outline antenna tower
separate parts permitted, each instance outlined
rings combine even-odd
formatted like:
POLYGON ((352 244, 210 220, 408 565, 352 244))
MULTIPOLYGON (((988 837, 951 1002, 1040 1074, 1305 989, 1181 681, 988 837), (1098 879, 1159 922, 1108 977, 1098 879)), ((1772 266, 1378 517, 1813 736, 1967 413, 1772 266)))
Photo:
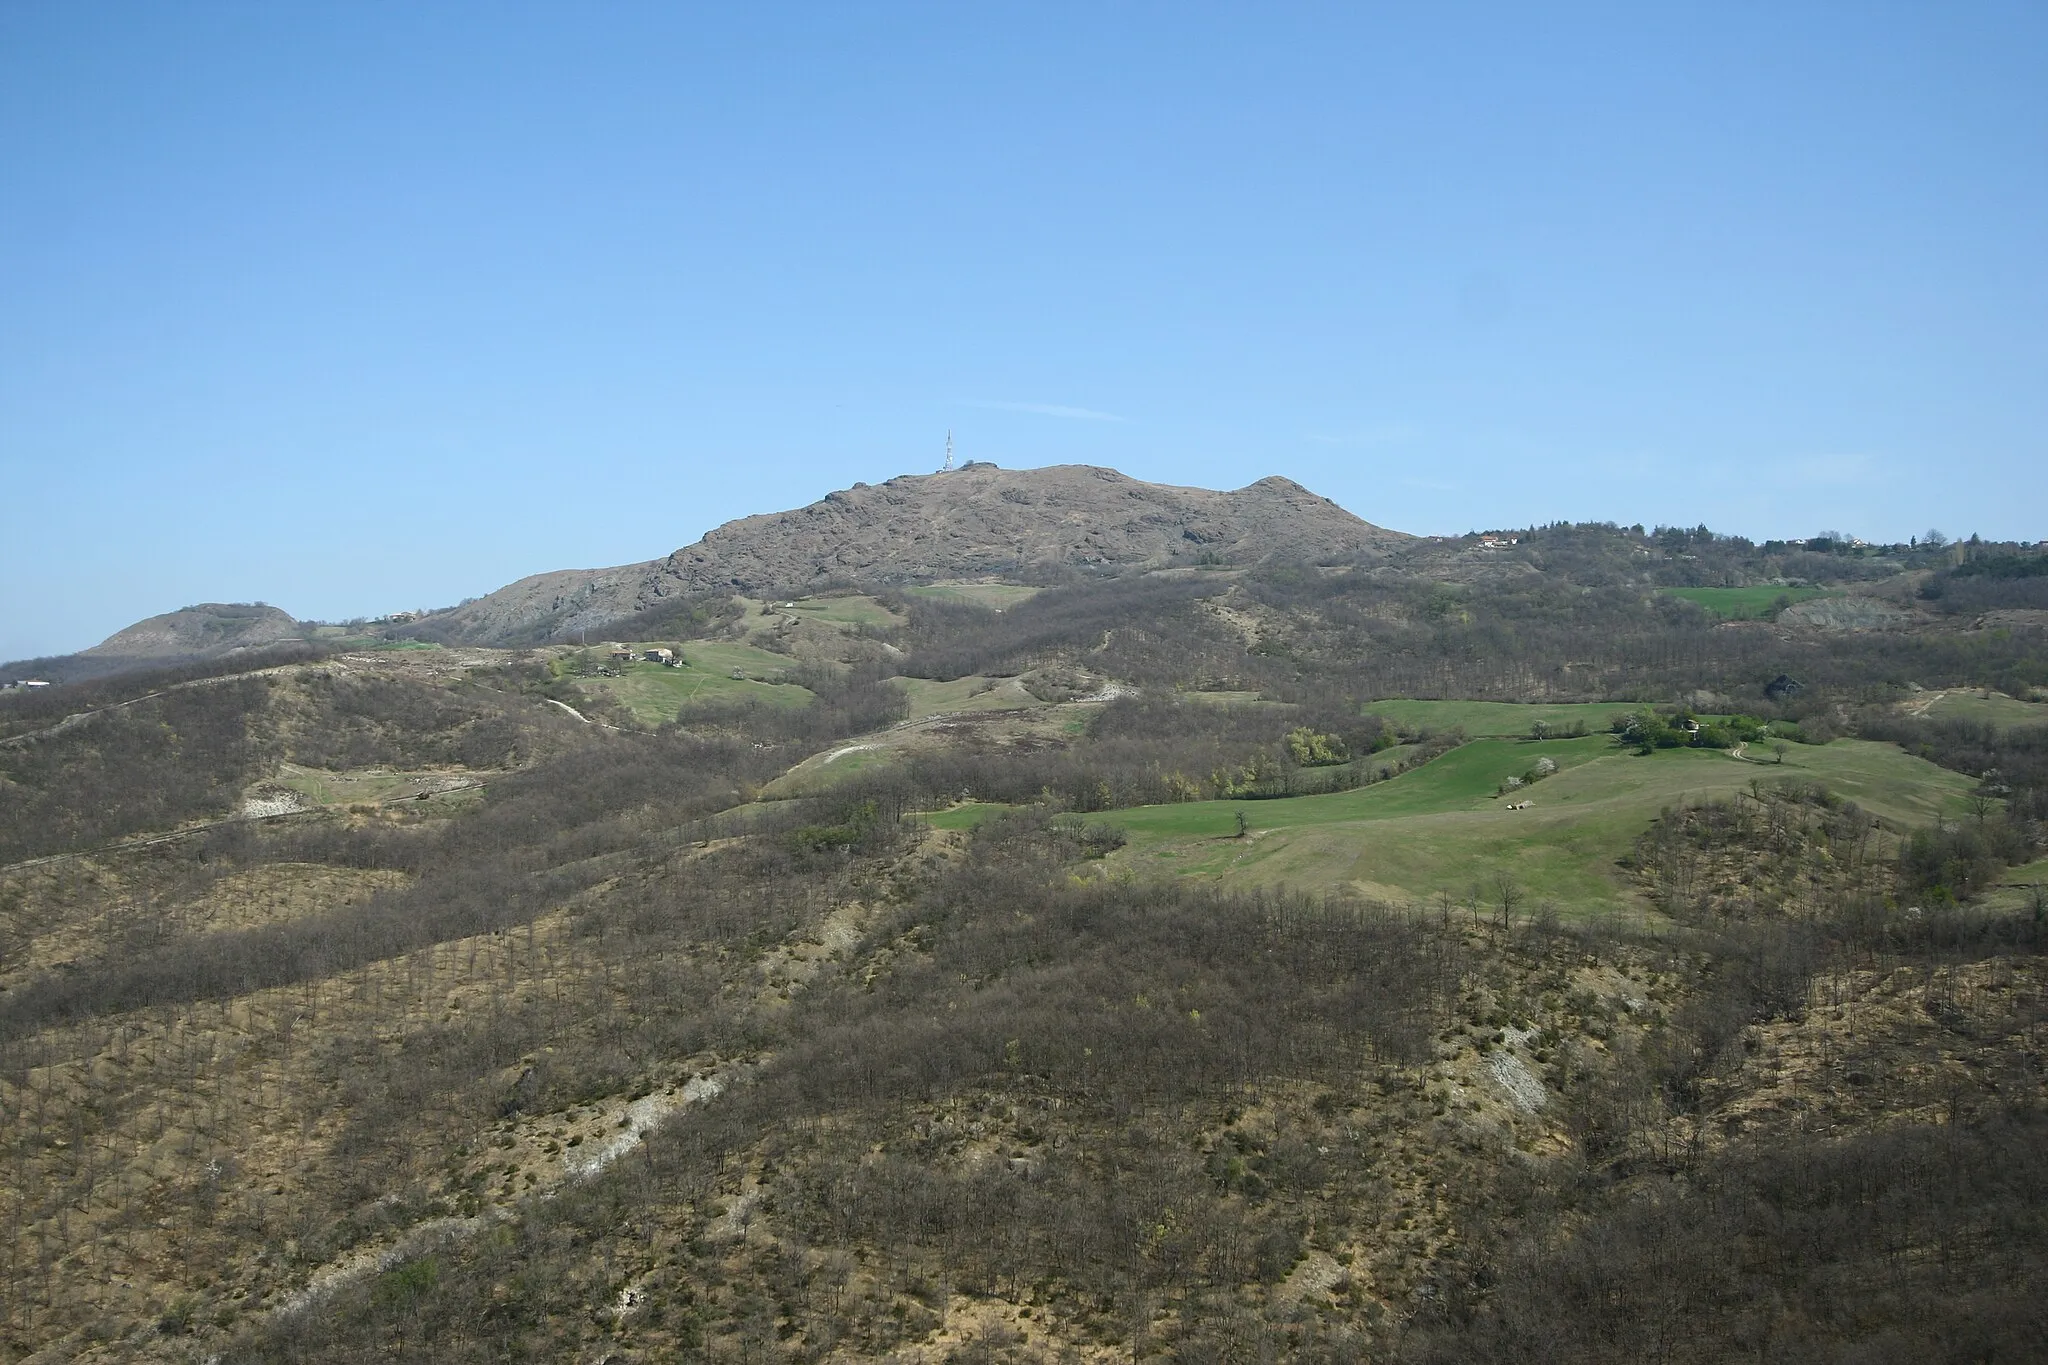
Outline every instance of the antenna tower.
POLYGON ((953 447, 953 434, 949 428, 947 436, 945 457, 941 472, 953 471, 955 469, 953 447))

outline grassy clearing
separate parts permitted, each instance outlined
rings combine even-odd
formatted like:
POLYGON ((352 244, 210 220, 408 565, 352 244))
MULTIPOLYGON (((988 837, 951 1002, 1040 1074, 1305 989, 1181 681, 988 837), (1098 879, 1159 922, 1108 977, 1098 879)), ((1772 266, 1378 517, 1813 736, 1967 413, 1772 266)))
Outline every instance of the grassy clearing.
POLYGON ((803 619, 815 620, 843 626, 863 626, 885 628, 902 623, 902 619, 871 597, 851 595, 847 596, 815 597, 775 603, 775 608, 803 619))
POLYGON ((1047 705, 1023 688, 1019 679, 972 675, 944 682, 904 677, 895 680, 911 701, 908 719, 918 719, 933 715, 949 713, 1027 709, 1047 705))
POLYGON ((758 795, 766 802, 819 794, 863 773, 870 772, 898 761, 906 751, 902 746, 880 741, 856 741, 838 745, 810 757, 764 785, 758 795))
POLYGON ((1492 803, 1497 787, 1506 778, 1526 773, 1539 757, 1549 757, 1564 770, 1612 752, 1612 742, 1603 736, 1536 742, 1489 738, 1469 743, 1414 771, 1383 783, 1330 795, 1258 801, 1204 801, 1115 812, 1108 817, 1131 832, 1207 837, 1234 832, 1236 810, 1242 806, 1258 828, 1284 823, 1289 828, 1461 810, 1492 803))
POLYGON ((671 723, 684 705, 698 701, 753 698, 775 705, 801 706, 809 703, 815 694, 795 684, 774 684, 730 677, 732 669, 744 665, 726 660, 744 655, 767 656, 786 668, 788 660, 740 645, 694 643, 684 648, 685 666, 671 668, 645 661, 626 665, 620 678, 585 677, 577 680, 581 687, 601 689, 618 698, 643 724, 656 725, 671 723))
POLYGON ((2048 885, 2048 858, 2044 858, 2031 863, 2010 868, 2000 879, 2001 885, 2012 886, 2048 885))
POLYGON ((1557 731, 1581 722, 1588 731, 1605 731, 1616 718, 1642 708, 1647 703, 1631 702, 1568 704, 1532 704, 1477 701, 1393 699, 1373 702, 1365 708, 1368 713, 1378 715, 1406 734, 1424 730, 1443 731, 1460 727, 1471 737, 1527 736, 1539 720, 1557 731))
POLYGON ((286 763, 274 784, 295 792, 317 805, 346 805, 356 803, 376 803, 436 793, 469 784, 485 774, 455 769, 394 770, 378 768, 335 772, 286 763))
POLYGON ((960 741, 961 734, 971 732, 977 743, 993 746, 1016 744, 1040 745, 1079 736, 1099 710, 1099 702, 1046 703, 1025 691, 1020 678, 992 679, 971 677, 943 683, 901 678, 894 681, 912 697, 907 722, 836 744, 803 760, 762 790, 771 799, 825 790, 857 773, 899 760, 909 754, 941 750, 960 741))
POLYGON ((1935 694, 1923 707, 1916 702, 1906 703, 1906 710, 1916 710, 1932 719, 1963 719, 1990 723, 2002 726, 2048 724, 2048 704, 2022 701, 1997 692, 1948 691, 1935 694))
POLYGON ((964 802, 950 809, 926 813, 921 818, 936 828, 944 830, 965 830, 974 828, 991 815, 1011 808, 1003 803, 975 802, 964 802))
POLYGON ((1037 595, 1041 588, 1001 583, 935 583, 930 585, 905 588, 905 594, 934 600, 963 602, 1002 610, 1037 595))
POLYGON ((1840 595, 1832 590, 1817 588, 1792 588, 1767 585, 1735 588, 1668 588, 1660 590, 1663 594, 1695 603, 1722 619, 1739 620, 1765 619, 1771 616, 1782 598, 1795 603, 1819 597, 1840 595))
MULTIPOLYGON (((1641 757, 1618 750, 1602 736, 1533 743, 1481 739, 1393 781, 1347 793, 1259 802, 1207 802, 1104 813, 1098 818, 1125 828, 1130 841, 1110 862, 1137 873, 1205 876, 1235 884, 1276 884, 1355 891, 1395 899, 1424 899, 1442 888, 1462 894, 1505 873, 1521 887, 1531 906, 1551 900, 1567 915, 1615 912, 1637 903, 1617 864, 1660 809, 1683 800, 1728 795, 1756 781, 1817 780, 1883 817, 1913 825, 1962 814, 1969 781, 1887 745, 1846 740, 1823 746, 1795 746, 1783 764, 1746 762, 1712 750, 1668 750, 1641 757), (1492 794, 1502 778, 1523 773, 1542 754, 1559 763, 1559 773, 1518 792, 1533 808, 1514 812, 1492 794), (1248 838, 1234 837, 1239 808, 1251 823, 1248 838)), ((948 828, 972 824, 980 814, 967 806, 938 816, 948 828)))
POLYGON ((756 682, 781 677, 795 665, 789 656, 734 641, 693 641, 682 645, 680 653, 690 667, 728 674, 735 669, 742 672, 756 682))
POLYGON ((1983 898, 1983 904, 1990 909, 2008 911, 2032 910, 2040 889, 2048 889, 2048 857, 2031 863, 2007 869, 1998 882, 1983 898))

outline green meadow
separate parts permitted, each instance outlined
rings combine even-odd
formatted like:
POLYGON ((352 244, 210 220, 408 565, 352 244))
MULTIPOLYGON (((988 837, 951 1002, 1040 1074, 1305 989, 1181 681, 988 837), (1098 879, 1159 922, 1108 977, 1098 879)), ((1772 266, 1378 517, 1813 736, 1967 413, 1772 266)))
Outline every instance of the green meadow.
MULTIPOLYGON (((1112 811, 1088 817, 1123 828, 1129 841, 1107 861, 1110 869, 1137 875, 1192 875, 1235 885, 1276 884, 1408 901, 1490 887, 1504 873, 1522 890, 1527 909, 1551 901, 1567 916, 1618 912, 1641 905, 1619 863, 1662 808, 1788 780, 1818 781, 1884 819, 1908 826, 1964 815, 1970 780, 1883 744, 1842 739, 1824 746, 1792 746, 1783 763, 1746 761, 1716 750, 1674 749, 1638 756, 1600 735, 1565 740, 1478 739, 1398 778, 1348 793, 1262 801, 1210 801, 1112 811), (1494 794, 1505 778, 1524 775, 1542 755, 1554 759, 1560 771, 1502 798, 1494 794), (1250 825, 1246 837, 1237 837, 1236 816, 1242 810, 1250 825), (1508 810, 1508 803, 1527 799, 1530 809, 1508 810)), ((970 828, 992 808, 964 806, 927 817, 940 828, 970 828)))
POLYGON ((774 603, 775 609, 803 619, 811 619, 844 626, 866 626, 882 628, 901 623, 901 619, 871 597, 855 595, 812 597, 774 603))
MULTIPOLYGON (((782 676, 793 667, 795 661, 788 656, 734 641, 690 641, 681 646, 679 652, 690 668, 729 674, 732 670, 739 670, 755 681, 782 676)), ((806 690, 798 689, 806 699, 811 695, 806 690)))
POLYGON ((589 677, 577 678, 578 686, 606 691, 618 699, 642 722, 653 726, 673 722, 682 706, 699 701, 756 699, 774 705, 807 705, 815 695, 799 685, 771 683, 755 680, 761 673, 779 673, 791 664, 787 658, 740 644, 693 642, 682 647, 683 666, 672 668, 644 661, 625 665, 619 678, 589 677), (736 667, 751 677, 737 680, 729 675, 736 667))
MULTIPOLYGON (((2002 726, 2048 724, 2048 704, 2024 701, 1996 692, 1981 693, 1967 690, 1953 690, 1938 694, 1918 710, 1931 719, 1961 719, 1985 722, 2002 726)), ((1908 710, 1917 709, 1909 702, 1908 710)))
POLYGON ((908 718, 915 719, 943 713, 1025 709, 1045 705, 1023 688, 1016 678, 991 678, 978 675, 970 675, 955 679, 942 681, 898 676, 894 681, 909 699, 908 718))
POLYGON ((1392 699, 1369 703, 1364 710, 1387 721, 1402 733, 1413 734, 1426 730, 1440 732, 1456 728, 1473 737, 1505 736, 1526 737, 1538 721, 1559 732, 1578 722, 1589 732, 1606 730, 1615 719, 1648 705, 1640 702, 1534 704, 1481 701, 1392 699))
POLYGON ((1663 594, 1692 602, 1725 619, 1748 620, 1768 618, 1781 598, 1796 603, 1818 597, 1836 595, 1832 590, 1816 588, 1794 588, 1766 585, 1734 588, 1667 588, 1660 590, 1663 594))

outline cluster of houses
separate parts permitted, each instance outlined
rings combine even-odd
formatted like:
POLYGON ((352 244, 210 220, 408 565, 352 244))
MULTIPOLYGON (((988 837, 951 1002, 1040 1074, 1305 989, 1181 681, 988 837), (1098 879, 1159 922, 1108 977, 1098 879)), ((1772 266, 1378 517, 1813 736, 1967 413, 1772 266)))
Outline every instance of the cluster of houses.
POLYGON ((46 680, 36 679, 18 679, 0 684, 0 691, 9 691, 21 689, 38 689, 47 687, 52 684, 46 680))
MULTIPOLYGON (((613 643, 606 646, 609 660, 615 665, 623 665, 638 662, 648 662, 671 668, 686 667, 688 662, 677 651, 664 647, 652 647, 640 649, 621 644, 613 643)), ((747 680, 749 676, 744 670, 734 667, 729 672, 729 677, 735 680, 747 680)))
POLYGON ((1498 549, 1511 548, 1519 544, 1520 537, 1509 535, 1487 535, 1480 538, 1477 548, 1484 549, 1498 549))
POLYGON ((661 646, 637 651, 624 645, 614 644, 608 646, 610 660, 615 663, 627 663, 642 661, 657 663, 667 667, 680 667, 683 662, 673 650, 661 646))

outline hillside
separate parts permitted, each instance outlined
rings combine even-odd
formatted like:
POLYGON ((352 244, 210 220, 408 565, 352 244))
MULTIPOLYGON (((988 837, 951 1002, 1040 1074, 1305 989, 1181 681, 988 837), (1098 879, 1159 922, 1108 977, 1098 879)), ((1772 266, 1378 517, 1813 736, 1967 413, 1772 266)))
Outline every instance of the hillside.
POLYGON ((150 617, 119 630, 96 646, 70 654, 0 662, 0 688, 13 679, 36 678, 50 682, 76 683, 135 671, 199 665, 233 655, 285 648, 303 648, 313 631, 284 612, 264 604, 203 603, 150 617))
POLYGON ((421 623, 449 640, 473 643, 532 643, 602 627, 668 599, 692 593, 797 591, 831 581, 912 582, 1024 571, 1045 566, 1084 568, 1158 567, 1197 562, 1252 564, 1276 557, 1324 561, 1391 549, 1414 538, 1372 525, 1289 480, 1272 476, 1230 492, 1147 483, 1104 468, 1068 465, 1016 471, 977 463, 945 474, 900 476, 879 485, 857 484, 802 508, 730 521, 662 560, 606 569, 556 571, 532 576, 421 623))
POLYGON ((697 593, 618 628, 668 661, 567 644, 514 650, 390 639, 282 648, 0 695, 0 1362, 581 1361, 1254 1361, 2027 1360, 2046 1331, 2048 1152, 2048 639, 1983 618, 2034 607, 2034 575, 1996 578, 1895 553, 1829 561, 1729 540, 1554 525, 1500 547, 1432 540, 1345 568, 1104 575, 1053 586, 958 582, 760 597, 697 593), (1790 596, 1885 591, 1907 621, 1884 630, 1802 624, 1790 596))
POLYGON ((266 604, 234 604, 204 603, 140 620, 81 653, 84 657, 140 661, 164 661, 197 658, 300 638, 299 623, 288 613, 266 604))

